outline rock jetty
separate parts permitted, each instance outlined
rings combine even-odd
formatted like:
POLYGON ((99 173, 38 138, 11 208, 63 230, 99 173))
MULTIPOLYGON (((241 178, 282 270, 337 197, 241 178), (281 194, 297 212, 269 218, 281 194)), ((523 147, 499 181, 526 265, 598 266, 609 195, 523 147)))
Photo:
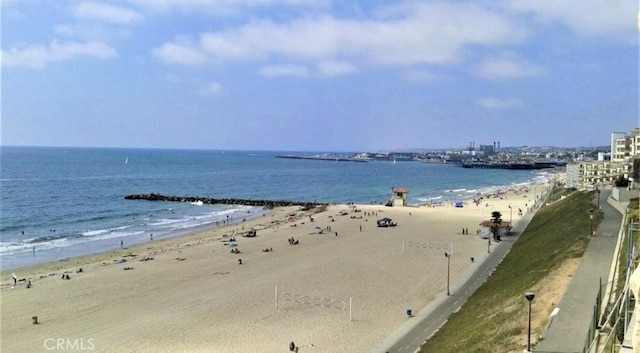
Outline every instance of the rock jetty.
POLYGON ((282 200, 255 200, 231 198, 220 199, 204 197, 182 196, 169 196, 153 193, 148 194, 134 194, 124 196, 124 199, 131 200, 164 201, 197 203, 202 202, 202 204, 221 204, 236 205, 257 206, 269 208, 291 206, 313 207, 326 204, 311 202, 305 202, 282 200))

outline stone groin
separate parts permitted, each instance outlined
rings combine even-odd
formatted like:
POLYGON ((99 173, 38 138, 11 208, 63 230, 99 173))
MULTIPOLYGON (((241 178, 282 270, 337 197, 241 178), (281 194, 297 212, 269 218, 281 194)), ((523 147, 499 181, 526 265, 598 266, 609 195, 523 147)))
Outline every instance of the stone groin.
POLYGON ((218 204, 237 205, 256 206, 269 208, 291 206, 298 206, 313 207, 327 204, 312 202, 305 202, 282 200, 255 200, 231 198, 220 199, 205 197, 181 196, 169 196, 153 193, 148 194, 134 194, 124 196, 124 199, 131 200, 163 201, 178 202, 200 203, 205 204, 218 204))

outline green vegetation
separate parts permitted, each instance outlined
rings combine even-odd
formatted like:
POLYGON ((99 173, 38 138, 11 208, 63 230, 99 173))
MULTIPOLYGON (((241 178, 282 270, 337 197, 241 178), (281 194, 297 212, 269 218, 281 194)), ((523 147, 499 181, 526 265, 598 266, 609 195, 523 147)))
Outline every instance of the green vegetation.
POLYGON ((498 232, 499 227, 502 222, 502 217, 501 213, 497 211, 493 211, 491 214, 491 220, 493 224, 491 228, 491 231, 493 235, 493 240, 496 241, 500 241, 500 236, 498 232))
MULTIPOLYGON (((589 243, 590 211, 595 208, 591 201, 594 196, 593 192, 575 192, 568 196, 539 210, 525 231, 493 274, 476 292, 458 312, 453 314, 439 332, 422 346, 421 352, 484 352, 491 353, 498 352, 521 351, 524 347, 517 341, 526 335, 526 302, 523 298, 523 294, 534 289, 539 282, 569 259, 581 257, 589 243)), ((593 227, 598 224, 602 216, 599 211, 594 211, 593 227)), ((554 192, 555 199, 560 199, 561 194, 554 192)))

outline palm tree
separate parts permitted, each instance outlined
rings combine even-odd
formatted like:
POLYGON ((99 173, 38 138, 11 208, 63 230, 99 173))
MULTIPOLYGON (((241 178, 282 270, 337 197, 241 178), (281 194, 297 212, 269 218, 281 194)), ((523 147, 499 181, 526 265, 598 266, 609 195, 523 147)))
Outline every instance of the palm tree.
POLYGON ((501 216, 502 216, 500 212, 498 211, 493 211, 491 214, 491 220, 493 224, 491 228, 492 234, 493 232, 493 237, 494 241, 500 241, 500 237, 498 233, 499 227, 502 222, 501 216))

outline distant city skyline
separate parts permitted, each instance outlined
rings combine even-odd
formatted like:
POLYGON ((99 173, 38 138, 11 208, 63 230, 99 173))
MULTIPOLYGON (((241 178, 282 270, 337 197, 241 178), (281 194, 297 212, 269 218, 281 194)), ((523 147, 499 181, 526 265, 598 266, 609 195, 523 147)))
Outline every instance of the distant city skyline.
POLYGON ((351 2, 325 0, 195 0, 27 1, 2 0, 2 114, 1 145, 297 151, 370 151, 449 148, 464 148, 473 140, 477 146, 499 141, 503 147, 534 146, 576 147, 608 145, 612 132, 628 132, 639 125, 638 52, 637 3, 628 1, 526 0, 351 2))

